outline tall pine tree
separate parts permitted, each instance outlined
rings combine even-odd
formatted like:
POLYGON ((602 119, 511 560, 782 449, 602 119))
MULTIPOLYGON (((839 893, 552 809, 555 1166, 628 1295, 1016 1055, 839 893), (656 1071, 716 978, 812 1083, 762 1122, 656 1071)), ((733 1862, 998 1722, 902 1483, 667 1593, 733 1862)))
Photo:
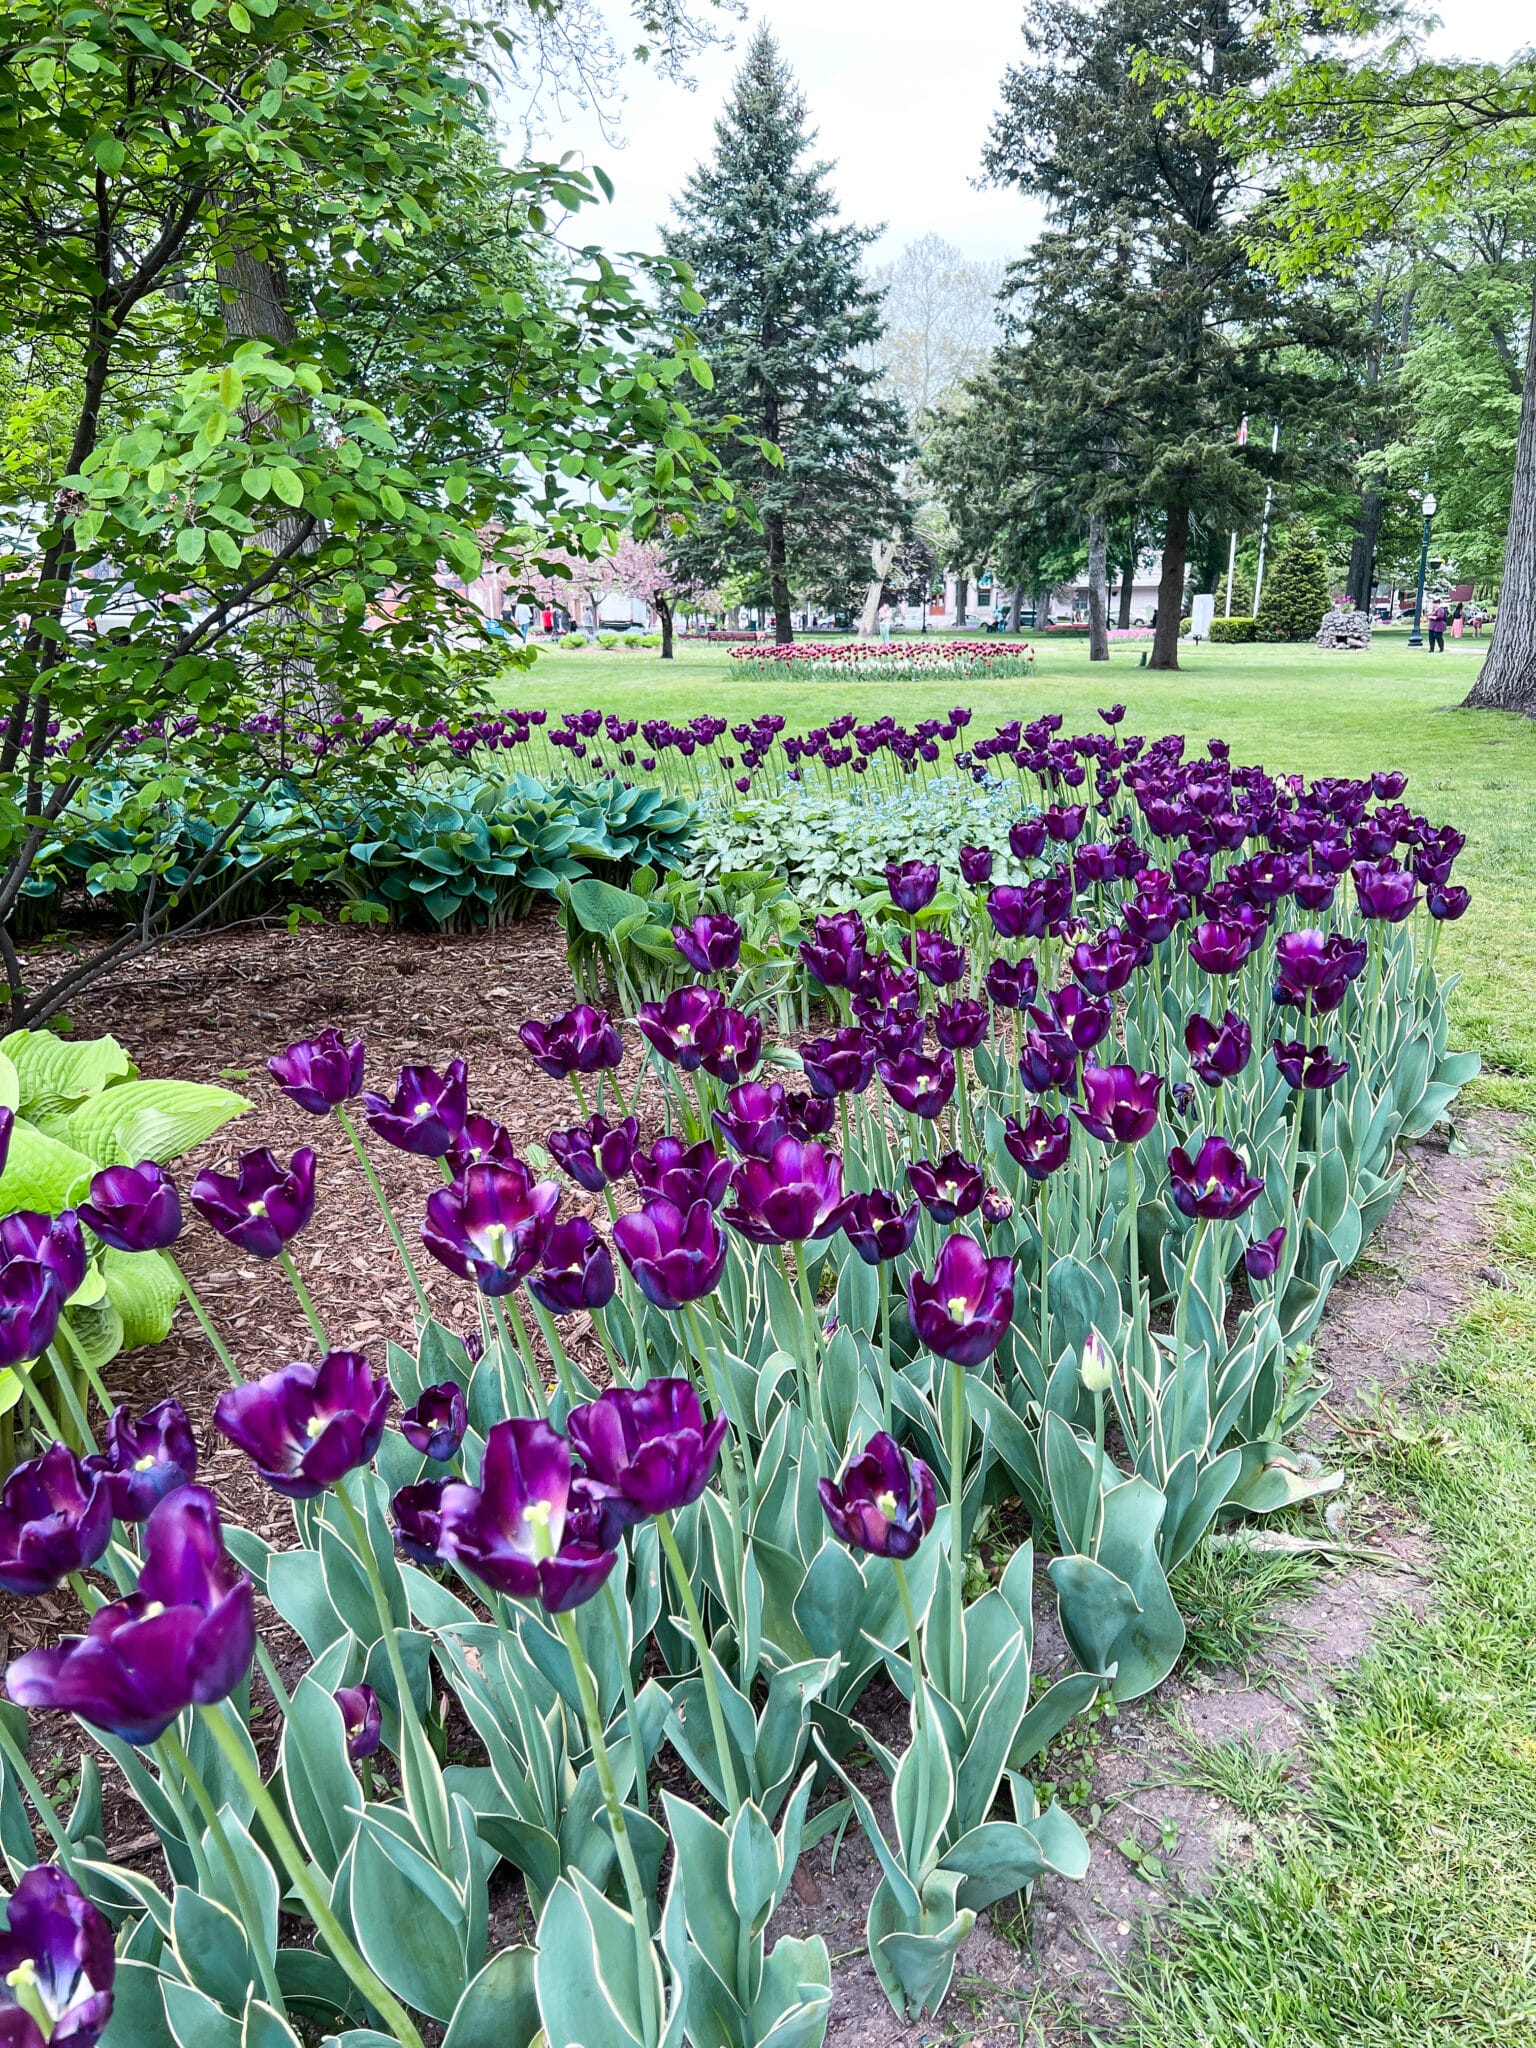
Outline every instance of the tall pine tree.
POLYGON ((1215 557, 1214 536, 1254 512, 1263 494, 1272 420, 1283 424, 1278 481, 1341 466, 1345 423, 1358 408, 1358 389, 1348 372, 1360 346, 1351 312, 1317 291, 1284 289, 1250 260, 1246 244, 1257 194, 1231 148, 1202 125, 1168 80, 1203 80, 1211 95, 1259 87, 1279 60, 1263 35, 1263 0, 1026 0, 1025 31, 1031 47, 1048 55, 1009 69, 985 159, 990 175, 1046 200, 1049 225, 1014 276, 1027 351, 1048 368, 1054 415, 1105 454, 1082 469, 1090 507, 1114 516, 1116 498, 1159 509, 1163 559, 1152 667, 1176 668, 1186 569, 1193 550, 1215 557), (1245 413, 1256 428, 1244 449, 1235 440, 1245 413))
POLYGON ((900 407, 883 392, 873 353, 882 333, 879 296, 861 280, 860 257, 877 232, 843 222, 827 182, 831 166, 813 159, 805 103, 767 28, 757 31, 716 128, 715 156, 692 174, 674 208, 676 224, 665 236, 667 251, 690 265, 703 306, 690 316, 715 382, 698 411, 705 417, 741 419, 740 438, 724 463, 731 482, 759 508, 761 531, 714 512, 677 546, 681 564, 702 582, 742 577, 773 606, 776 640, 790 642, 792 599, 845 588, 867 570, 870 544, 904 528, 894 472, 906 453, 900 407))

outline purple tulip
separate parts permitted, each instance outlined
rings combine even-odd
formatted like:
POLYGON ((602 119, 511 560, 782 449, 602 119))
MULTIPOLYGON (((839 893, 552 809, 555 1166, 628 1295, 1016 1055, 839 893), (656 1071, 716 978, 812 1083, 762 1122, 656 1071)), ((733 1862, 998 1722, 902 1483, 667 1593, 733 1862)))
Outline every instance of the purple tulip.
POLYGON ((1075 983, 1051 990, 1048 998, 1050 1013, 1048 1017, 1036 1009, 1030 1010, 1031 1017, 1043 1030, 1067 1037, 1077 1052, 1085 1053, 1094 1049, 1108 1034, 1112 1019, 1112 1010, 1108 999, 1092 995, 1075 983))
POLYGON ((1126 708, 1124 704, 1117 703, 1108 708, 1099 708, 1097 716, 1112 728, 1118 725, 1124 719, 1126 708))
POLYGON ((1009 1154, 1032 1180, 1043 1181, 1065 1164, 1070 1154, 1071 1126, 1066 1113, 1053 1116, 1040 1105, 1032 1106, 1022 1124, 1010 1115, 1004 1119, 1004 1145, 1009 1154))
POLYGON ((1201 968, 1214 975, 1223 976, 1238 972, 1258 944, 1258 933, 1229 921, 1213 921, 1199 924, 1188 942, 1190 955, 1201 968))
POLYGON ((592 1480, 614 1501, 621 1523, 632 1523, 647 1516, 671 1513, 699 1499, 714 1468, 728 1424, 723 1414, 706 1426, 696 1389, 687 1378, 657 1378, 636 1389, 608 1389, 591 1404, 572 1409, 567 1422, 570 1440, 592 1480))
POLYGON ((1219 1024, 1200 1014, 1193 1014, 1186 1021, 1184 1040, 1194 1071, 1201 1081, 1214 1088, 1233 1078, 1245 1068, 1251 1055, 1252 1037, 1250 1027, 1237 1013, 1228 1009, 1219 1024))
POLYGON ((1264 1282, 1273 1279, 1278 1267, 1281 1251, 1286 1235, 1286 1226, 1280 1224, 1265 1237, 1253 1240, 1244 1251, 1244 1265, 1249 1281, 1264 1282))
POLYGON ((1279 1073, 1293 1089, 1325 1090, 1334 1086, 1350 1070, 1348 1058, 1334 1059, 1326 1045, 1318 1045, 1309 1049, 1301 1043, 1276 1040, 1271 1048, 1279 1073))
POLYGON ((580 1003, 546 1023, 529 1020, 519 1028, 519 1038, 537 1065, 552 1078, 561 1079, 574 1074, 591 1074, 619 1067, 623 1057, 623 1039, 607 1012, 580 1003))
POLYGON ((1317 873, 1308 871, 1298 875, 1294 887, 1294 894, 1299 905, 1309 913, 1318 914, 1330 908, 1335 898, 1337 885, 1333 876, 1327 872, 1317 873))
POLYGON ((1183 1147, 1175 1147, 1168 1154, 1170 1189, 1175 1206, 1187 1216, 1208 1220, 1229 1220, 1245 1212, 1264 1190, 1264 1181, 1249 1171, 1246 1162, 1223 1137, 1207 1136, 1194 1160, 1183 1147))
POLYGON ((905 1169, 908 1184, 923 1206, 938 1224, 947 1225, 975 1211, 981 1203, 986 1184, 982 1170, 964 1159, 958 1151, 952 1149, 935 1161, 913 1160, 905 1169))
POLYGON ((720 991, 710 986, 692 985, 674 990, 661 1002, 643 1002, 636 1018, 642 1035, 661 1057, 686 1072, 696 1071, 718 1039, 720 1016, 725 1007, 720 991))
POLYGON ((953 1055, 948 1050, 942 1050, 932 1057, 906 1050, 893 1058, 883 1058, 877 1063, 880 1078, 892 1101, 902 1110, 926 1119, 937 1118, 949 1103, 956 1084, 956 1069, 953 1055))
POLYGON ((233 1177, 205 1169, 196 1175, 188 1192, 191 1205, 220 1235, 255 1258, 272 1259, 312 1220, 315 1197, 315 1152, 307 1147, 298 1149, 285 1167, 268 1148, 256 1148, 239 1156, 233 1177))
POLYGON ((35 1262, 52 1274, 62 1301, 66 1302, 79 1290, 85 1278, 88 1256, 76 1210, 64 1209, 56 1217, 33 1211, 18 1211, 0 1218, 0 1260, 35 1262))
POLYGON ((24 1872, 8 1902, 6 1931, 0 1934, 0 2040, 9 2048, 42 2048, 46 2042, 61 2048, 93 2048, 106 2029, 114 2007, 115 1943, 108 1920, 60 1867, 38 1865, 24 1872), (46 2016, 47 2026, 39 2024, 38 2012, 46 2016))
POLYGON ((908 1280, 907 1298, 910 1321, 920 1343, 939 1356, 963 1366, 975 1366, 995 1352, 1010 1324, 1013 1315, 1015 1274, 1011 1258, 989 1258, 970 1235, 954 1234, 942 1244, 932 1279, 915 1270, 908 1280))
POLYGON ((1078 1062, 1077 1051, 1070 1037, 1060 1031, 1031 1029, 1024 1032, 1020 1046, 1019 1069, 1023 1085, 1035 1094, 1057 1089, 1074 1090, 1076 1086, 1078 1062))
POLYGON ((935 1036, 942 1047, 952 1051, 973 1050, 986 1039, 990 1021, 988 1005, 977 999, 961 997, 949 1003, 938 1005, 934 1017, 935 1036))
POLYGON ((1041 936, 1045 920, 1040 911, 1039 899, 1032 886, 1025 888, 1004 884, 991 888, 987 900, 988 913, 997 935, 1005 940, 1041 936))
POLYGON ((406 1555, 419 1564, 430 1566, 440 1563, 441 1519, 442 1498, 449 1481, 439 1478, 414 1483, 399 1490, 392 1500, 398 1546, 406 1555))
POLYGON ((484 1114, 472 1112, 466 1116, 463 1126, 444 1156, 448 1170, 457 1180, 473 1165, 493 1165, 506 1168, 520 1165, 512 1133, 504 1124, 484 1114))
POLYGON ((467 1115, 467 1070, 463 1059, 454 1059, 441 1076, 430 1067, 409 1065, 400 1068, 394 1100, 366 1091, 362 1098, 365 1117, 374 1134, 396 1148, 425 1157, 444 1157, 464 1128, 467 1115))
POLYGON ((251 1458, 259 1475, 278 1493, 297 1499, 315 1498, 351 1471, 370 1462, 377 1451, 394 1396, 387 1375, 375 1375, 365 1355, 349 1351, 329 1351, 318 1365, 296 1361, 258 1380, 220 1393, 212 1415, 219 1432, 251 1458))
POLYGON ((807 1041, 799 1048, 803 1070, 813 1092, 829 1100, 844 1093, 862 1093, 869 1085, 874 1073, 876 1048, 868 1034, 858 1026, 841 1027, 824 1038, 807 1041))
POLYGON ((1455 921, 1464 915, 1470 905, 1471 897, 1468 889, 1458 885, 1432 884, 1426 891, 1426 903, 1430 916, 1438 921, 1455 921))
POLYGON ((1043 851, 1046 839, 1046 825, 1043 817, 1036 816, 1019 820, 1010 827, 1008 835, 1010 851, 1018 861, 1027 862, 1039 857, 1043 851))
POLYGON ((678 952, 695 972, 702 974, 727 972, 737 965, 741 952, 742 932, 735 920, 725 915, 699 915, 687 925, 672 926, 672 938, 678 952))
POLYGON ((913 858, 903 863, 887 863, 885 870, 886 885, 892 901, 897 908, 910 915, 921 911, 933 900, 938 888, 939 868, 913 858))
POLYGON ((139 1747, 154 1742, 190 1704, 211 1705, 227 1697, 247 1674, 256 1646, 252 1581, 225 1552, 217 1506, 207 1489, 195 1485, 175 1489, 154 1510, 144 1528, 144 1561, 137 1592, 93 1612, 85 1636, 25 1654, 6 1671, 6 1686, 12 1700, 25 1707, 76 1713, 90 1724, 139 1747))
POLYGON ((802 961, 820 984, 827 989, 847 987, 857 975, 865 958, 866 929, 859 915, 852 911, 817 916, 811 940, 801 941, 799 949, 802 961))
POLYGON ((161 1166, 151 1160, 136 1165, 104 1168, 92 1178, 89 1199, 78 1206, 78 1216, 104 1244, 123 1251, 142 1252, 164 1249, 175 1243, 183 1227, 182 1209, 174 1182, 161 1166))
POLYGON ((1086 818, 1086 805, 1061 806, 1052 804, 1045 812, 1043 821, 1047 835, 1054 841, 1068 845, 1080 835, 1086 818))
POLYGON ((583 1123, 547 1133, 548 1148, 556 1163, 587 1192, 599 1192, 630 1170, 638 1140, 638 1123, 632 1115, 615 1124, 596 1114, 583 1123))
POLYGON ((663 1310, 674 1311, 711 1293, 722 1275, 727 1254, 727 1242, 711 1204, 698 1199, 686 1211, 665 1198, 648 1201, 640 1210, 619 1216, 613 1227, 614 1243, 646 1298, 663 1310))
POLYGON ((1080 985, 1094 995, 1103 996, 1117 992, 1126 986, 1142 960, 1141 948, 1126 943, 1120 927, 1110 926, 1096 942, 1083 941, 1074 947, 1071 958, 1072 972, 1080 985))
POLYGON ((298 1106, 314 1115, 323 1115, 361 1093, 365 1058, 364 1042, 357 1038, 348 1048, 335 1028, 326 1028, 317 1039, 297 1041, 267 1061, 268 1070, 283 1093, 298 1106))
POLYGON ((1084 1104, 1073 1104, 1073 1114, 1092 1135, 1105 1143, 1132 1144, 1144 1138, 1156 1127, 1162 1078, 1149 1072, 1140 1073, 1125 1064, 1102 1067, 1091 1065, 1084 1066, 1082 1077, 1084 1104))
POLYGON ((113 1512, 109 1490, 101 1474, 89 1468, 68 1446, 55 1441, 38 1457, 15 1466, 0 1489, 0 1589, 19 1597, 33 1597, 53 1590, 71 1573, 89 1568, 104 1554, 111 1537, 113 1512))
POLYGON ((1032 1003, 1038 991, 1039 975, 1035 960, 1026 957, 1013 962, 999 957, 989 963, 985 984, 988 995, 995 1005, 1019 1011, 1032 1003))
POLYGON ((105 1451, 92 1454, 84 1462, 88 1469, 104 1478, 114 1518, 126 1523, 143 1523, 164 1495, 195 1480, 199 1462, 195 1434, 181 1402, 169 1397, 148 1410, 141 1420, 135 1421, 127 1407, 116 1407, 107 1424, 105 1451))
POLYGON ((616 1292, 616 1275, 609 1249, 586 1216, 576 1216, 554 1226, 544 1246, 541 1266, 528 1275, 528 1286, 535 1299, 552 1314, 587 1311, 606 1306, 616 1292))
POLYGON ((436 1190, 427 1198, 421 1241, 439 1261, 461 1277, 472 1280, 483 1295, 496 1296, 511 1292, 541 1258, 559 1200, 559 1186, 553 1181, 534 1182, 531 1169, 519 1161, 511 1167, 471 1166, 460 1181, 436 1190))
POLYGON ((1374 863, 1358 862, 1351 869, 1360 914, 1365 918, 1393 923, 1401 922, 1410 915, 1418 900, 1416 878, 1389 858, 1374 863))
POLYGON ((732 1201, 723 1212, 725 1220, 754 1243, 783 1245, 827 1238, 841 1227, 846 1207, 840 1156, 820 1145, 786 1137, 778 1142, 767 1159, 750 1158, 741 1162, 732 1179, 732 1201))
POLYGON ((831 1134, 837 1120, 836 1101, 803 1090, 784 1092, 783 1111, 788 1134, 803 1139, 821 1138, 831 1134))
POLYGON ((910 952, 915 967, 935 987, 952 987, 963 979, 966 969, 966 956, 962 948, 941 931, 922 929, 913 934, 910 952))
POLYGON ((966 846, 959 850, 959 863, 962 876, 966 883, 974 887, 984 885, 990 880, 995 859, 990 848, 966 846))
POLYGON ((750 1073, 760 1063, 762 1052, 762 1028, 760 1018, 727 1005, 719 1010, 709 1041, 702 1054, 702 1065, 706 1071, 729 1086, 734 1085, 750 1073))
POLYGON ((981 1215, 984 1222, 989 1228, 1012 1218, 1015 1206, 1012 1198, 1003 1189, 990 1185, 984 1194, 981 1205, 981 1215))
POLYGON ((467 1401, 464 1388, 455 1381, 446 1381, 424 1388, 415 1404, 403 1411, 399 1423, 401 1434, 418 1453, 436 1462, 445 1462, 457 1455, 468 1425, 467 1401))
POLYGON ((438 1553, 495 1590, 519 1599, 536 1599, 551 1613, 566 1612, 596 1594, 614 1565, 616 1553, 572 1535, 566 1526, 574 1476, 570 1445, 543 1420, 513 1418, 496 1423, 488 1433, 478 1487, 451 1481, 444 1486, 438 1513, 438 1553))
POLYGON ((849 1462, 838 1480, 819 1480, 818 1493, 834 1535, 853 1549, 902 1561, 912 1556, 933 1525, 936 1513, 936 1487, 930 1467, 901 1448, 891 1436, 881 1431, 870 1439, 863 1452, 849 1462))
POLYGON ((53 1340, 64 1303, 56 1275, 36 1260, 16 1258, 0 1263, 0 1369, 33 1362, 44 1353, 53 1340))
POLYGON ((845 1234, 858 1256, 869 1266, 892 1262, 911 1248, 916 1236, 920 1217, 920 1206, 915 1200, 904 1209, 895 1195, 883 1188, 853 1196, 846 1206, 843 1225, 845 1234))
POLYGON ((364 1761, 376 1753, 382 1743, 382 1715, 379 1701, 373 1689, 364 1683, 354 1687, 342 1687, 332 1695, 343 1720, 348 1758, 355 1763, 364 1761))
POLYGON ((716 1209, 726 1196, 733 1169, 731 1161, 705 1139, 691 1145, 674 1136, 662 1136, 648 1153, 637 1149, 633 1157, 633 1171, 637 1187, 645 1201, 663 1199, 687 1211, 699 1200, 716 1209))
POLYGON ((781 1083, 747 1082, 729 1091, 726 1109, 713 1111, 713 1120, 735 1153, 741 1157, 768 1158, 779 1139, 791 1134, 785 1107, 785 1091, 781 1083))

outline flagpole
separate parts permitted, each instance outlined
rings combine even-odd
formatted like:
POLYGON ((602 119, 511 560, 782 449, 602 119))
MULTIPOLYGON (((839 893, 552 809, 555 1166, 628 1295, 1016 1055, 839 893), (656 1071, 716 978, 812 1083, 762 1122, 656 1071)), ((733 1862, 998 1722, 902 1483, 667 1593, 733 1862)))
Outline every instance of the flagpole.
MULTIPOLYGON (((1267 485, 1262 522, 1254 600, 1255 617, 1258 612, 1263 586, 1268 527, 1272 505, 1273 486, 1272 481, 1267 485)), ((1272 456, 1278 452, 1279 426, 1278 421, 1274 425, 1272 437, 1272 456)))

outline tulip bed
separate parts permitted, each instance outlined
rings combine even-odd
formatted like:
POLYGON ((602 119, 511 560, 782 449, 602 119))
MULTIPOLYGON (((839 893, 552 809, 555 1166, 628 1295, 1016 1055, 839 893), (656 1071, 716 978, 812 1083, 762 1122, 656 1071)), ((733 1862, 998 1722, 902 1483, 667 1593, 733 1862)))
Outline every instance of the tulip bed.
POLYGON ((861 681, 902 682, 1025 678, 1033 672, 1035 654, 1027 644, 1017 641, 930 640, 910 638, 892 643, 857 640, 830 642, 804 641, 785 646, 762 644, 733 648, 729 658, 753 673, 773 673, 808 680, 856 679, 861 681))
MULTIPOLYGON (((327 1330, 288 1250, 315 1210, 314 1153, 254 1151, 190 1184, 191 1208, 244 1254, 284 1265, 313 1332, 313 1357, 248 1383, 199 1307, 230 1380, 214 1421, 294 1513, 286 1544, 222 1524, 179 1404, 109 1418, 99 1452, 55 1444, 11 1474, 0 1500, 0 1586, 25 1596, 72 1584, 87 1631, 11 1663, 0 1721, 0 1843, 15 1879, 0 2001, 8 2041, 291 2048, 317 2031, 347 2048, 419 2048, 434 2025, 449 2048, 781 2047, 825 2038, 832 1968, 822 1940, 767 1936, 802 1847, 853 1814, 879 1862, 868 1952, 897 2014, 938 2008, 977 1913, 1050 1872, 1081 1878, 1090 1856, 1074 1819, 1037 1801, 1026 1768, 1094 1700, 1145 1695, 1173 1669, 1185 1635, 1169 1579, 1218 1516, 1264 1515, 1316 1488, 1286 1443, 1322 1391, 1304 1361, 1328 1293, 1399 1193, 1398 1149, 1442 1118, 1476 1061, 1450 1052, 1435 935, 1467 902, 1450 875, 1462 840, 1405 807, 1401 775, 1309 785, 1116 735, 1035 736, 1008 848, 1022 880, 994 881, 991 851, 965 847, 955 889, 919 859, 896 864, 781 958, 746 952, 736 919, 702 912, 671 934, 686 981, 636 1008, 641 1085, 620 1089, 627 1029, 591 1003, 521 1027, 531 1057, 570 1085, 572 1116, 531 1159, 470 1098, 466 1066, 403 1069, 392 1094, 364 1090, 364 1049, 328 1032, 273 1057, 273 1080, 301 1109, 340 1120, 421 1304, 410 1338, 370 1361, 327 1330), (57 1812, 27 1764, 24 1710, 73 1711, 122 1770, 164 1851, 168 1884, 109 1859, 90 1762, 71 1813, 57 1812), (394 1214, 369 1141, 442 1163, 420 1219, 394 1214), (1040 1690, 1032 1672, 1037 1545, 1075 1664, 1040 1690), (431 1318, 417 1263, 425 1252, 473 1287, 479 1324, 465 1337, 431 1318), (516 1874, 534 1937, 487 1955, 491 1888, 516 1874), (282 1675, 254 1623, 258 1590, 303 1643, 308 1665, 282 1675), (276 1752, 258 1754, 249 1714, 252 1662, 282 1713, 276 1752), (976 1593, 979 1531, 1022 1527, 1033 1531, 976 1593), (905 1700, 905 1739, 884 1742, 866 1720, 877 1683, 905 1700), (1066 765, 1092 764, 1096 807, 1060 801, 1066 765), (563 1181, 603 1201, 607 1227, 562 1212, 563 1181), (37 1869, 25 1800, 51 1838, 55 1862, 37 1869), (856 1752, 890 1781, 886 1808, 870 1803, 856 1752)), ((165 1255, 184 1227, 171 1177, 149 1161, 105 1169, 0 1272, 4 1358, 29 1392, 83 1229, 124 1256, 165 1255)))

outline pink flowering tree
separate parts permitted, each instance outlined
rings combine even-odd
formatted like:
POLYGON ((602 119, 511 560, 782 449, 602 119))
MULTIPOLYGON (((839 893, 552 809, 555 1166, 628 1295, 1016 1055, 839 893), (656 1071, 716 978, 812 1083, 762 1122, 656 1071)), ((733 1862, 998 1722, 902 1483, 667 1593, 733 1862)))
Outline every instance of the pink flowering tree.
POLYGON ((673 620, 677 608, 703 604, 712 595, 709 586, 680 572, 668 558, 665 548, 655 540, 640 540, 626 534, 607 563, 614 589, 647 605, 658 617, 662 633, 661 659, 673 659, 673 620))

